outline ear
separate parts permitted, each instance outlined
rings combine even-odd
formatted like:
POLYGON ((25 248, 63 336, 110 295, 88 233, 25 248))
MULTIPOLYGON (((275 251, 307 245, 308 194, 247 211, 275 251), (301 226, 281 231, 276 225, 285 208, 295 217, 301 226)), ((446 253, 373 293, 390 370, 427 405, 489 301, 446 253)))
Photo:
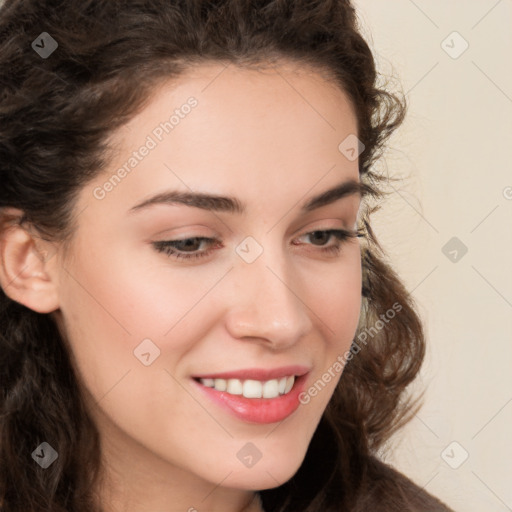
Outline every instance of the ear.
POLYGON ((10 208, 0 209, 0 284, 5 294, 13 300, 39 313, 50 313, 59 307, 58 290, 56 280, 57 273, 55 269, 56 263, 55 248, 51 242, 43 240, 33 227, 28 227, 20 224, 23 213, 20 209, 10 208))

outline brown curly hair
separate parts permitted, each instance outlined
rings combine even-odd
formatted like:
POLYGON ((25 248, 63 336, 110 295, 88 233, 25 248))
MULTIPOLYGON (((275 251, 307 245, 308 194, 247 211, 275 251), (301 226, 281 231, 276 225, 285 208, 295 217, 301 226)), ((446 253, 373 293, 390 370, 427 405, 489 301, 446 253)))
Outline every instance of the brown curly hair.
MULTIPOLYGON (((312 512, 382 510, 449 510, 445 506, 378 459, 377 452, 394 431, 410 418, 418 404, 403 394, 419 371, 425 352, 424 332, 414 302, 389 263, 370 226, 369 218, 384 193, 385 177, 375 172, 374 165, 391 133, 402 123, 406 110, 406 99, 377 86, 378 75, 370 48, 360 34, 354 7, 346 0, 7 0, 0 8, 0 206, 22 209, 22 218, 4 220, 3 229, 11 222, 32 224, 45 239, 66 242, 75 230, 75 200, 81 188, 109 165, 110 149, 106 142, 114 127, 119 127, 144 108, 157 85, 204 61, 220 61, 248 68, 290 59, 328 73, 335 84, 346 92, 356 111, 359 138, 366 146, 358 161, 361 180, 368 186, 362 220, 363 309, 354 342, 359 350, 347 363, 339 383, 311 441, 303 463, 295 475, 283 485, 259 493, 266 512, 312 512), (43 30, 58 41, 58 51, 43 60, 30 45, 43 30), (363 344, 360 335, 370 329, 398 302, 401 312, 363 344)), ((93 499, 102 455, 98 432, 86 409, 68 351, 52 317, 34 311, 10 299, 0 287, 0 509, 4 512, 102 512, 102 507, 93 499), (44 439, 53 439, 60 448, 58 459, 44 471, 29 456, 44 439)))

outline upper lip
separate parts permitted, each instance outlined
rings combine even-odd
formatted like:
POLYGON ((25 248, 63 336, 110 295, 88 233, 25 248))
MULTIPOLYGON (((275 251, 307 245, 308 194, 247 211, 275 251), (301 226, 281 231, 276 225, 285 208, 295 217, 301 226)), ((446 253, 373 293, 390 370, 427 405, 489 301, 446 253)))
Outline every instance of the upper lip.
POLYGON ((272 369, 266 368, 252 368, 242 369, 218 373, 213 373, 197 375, 191 377, 204 379, 208 378, 215 379, 237 379, 244 380, 248 379, 264 381, 281 378, 287 376, 300 376, 309 372, 310 368, 303 365, 291 365, 272 369))

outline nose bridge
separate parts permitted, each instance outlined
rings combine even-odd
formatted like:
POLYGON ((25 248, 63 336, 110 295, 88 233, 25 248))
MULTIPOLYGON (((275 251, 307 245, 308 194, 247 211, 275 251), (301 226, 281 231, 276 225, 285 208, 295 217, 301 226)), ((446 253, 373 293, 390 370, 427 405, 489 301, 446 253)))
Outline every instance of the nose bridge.
POLYGON ((232 335, 236 337, 249 337, 265 339, 277 348, 281 348, 294 343, 310 330, 312 324, 307 308, 301 299, 297 288, 300 283, 294 280, 293 270, 286 261, 285 256, 280 250, 270 251, 267 247, 256 260, 249 264, 243 260, 237 261, 233 276, 235 290, 228 318, 227 326, 232 335))

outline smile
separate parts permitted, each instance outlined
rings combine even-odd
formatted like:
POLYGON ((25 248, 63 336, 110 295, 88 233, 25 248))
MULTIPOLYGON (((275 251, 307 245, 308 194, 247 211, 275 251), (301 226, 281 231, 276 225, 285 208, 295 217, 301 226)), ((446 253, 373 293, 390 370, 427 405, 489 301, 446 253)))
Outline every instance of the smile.
POLYGON ((242 395, 247 398, 266 398, 271 399, 279 396, 288 394, 294 385, 295 379, 295 375, 291 375, 280 378, 262 381, 250 379, 245 380, 235 379, 224 379, 218 378, 214 379, 208 378, 198 380, 202 385, 216 390, 225 392, 231 395, 242 395))
POLYGON ((221 376, 195 377, 190 380, 208 400, 213 408, 227 413, 244 422, 260 424, 266 424, 282 421, 296 411, 301 404, 298 397, 303 390, 309 375, 309 369, 294 367, 289 367, 285 373, 282 369, 278 371, 257 371, 235 372, 246 374, 234 379, 233 375, 225 374, 221 376))

